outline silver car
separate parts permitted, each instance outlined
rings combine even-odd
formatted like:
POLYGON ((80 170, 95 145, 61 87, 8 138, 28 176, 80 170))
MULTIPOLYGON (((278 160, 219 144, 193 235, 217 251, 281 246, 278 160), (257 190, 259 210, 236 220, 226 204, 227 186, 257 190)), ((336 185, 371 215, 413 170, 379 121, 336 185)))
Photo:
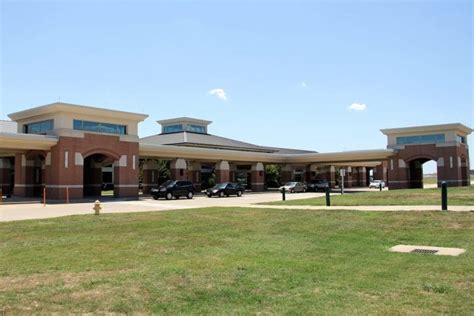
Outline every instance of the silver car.
POLYGON ((383 189, 385 186, 385 182, 381 180, 375 180, 371 181, 369 185, 369 189, 374 188, 376 188, 377 189, 381 187, 383 189))
POLYGON ((280 191, 283 191, 284 188, 286 192, 294 193, 299 192, 306 192, 306 186, 304 183, 298 182, 288 182, 283 186, 279 187, 280 191))

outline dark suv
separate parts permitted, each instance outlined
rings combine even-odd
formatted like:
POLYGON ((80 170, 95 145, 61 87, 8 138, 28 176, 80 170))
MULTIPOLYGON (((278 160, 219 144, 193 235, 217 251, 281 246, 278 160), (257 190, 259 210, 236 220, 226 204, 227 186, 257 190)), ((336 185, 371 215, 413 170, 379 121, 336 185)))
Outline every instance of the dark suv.
POLYGON ((173 197, 178 198, 184 196, 189 199, 192 199, 194 195, 194 188, 193 184, 189 181, 183 180, 168 180, 157 188, 152 188, 151 192, 153 199, 157 200, 159 198, 165 198, 168 200, 172 199, 173 197))
POLYGON ((221 197, 225 197, 223 196, 229 197, 229 195, 236 195, 240 197, 244 192, 245 191, 244 187, 237 183, 234 183, 226 182, 224 183, 216 184, 214 187, 207 189, 206 193, 208 197, 216 196, 221 197))
POLYGON ((327 180, 313 180, 308 183, 307 184, 307 191, 315 191, 313 192, 321 191, 325 191, 325 190, 329 185, 327 180))

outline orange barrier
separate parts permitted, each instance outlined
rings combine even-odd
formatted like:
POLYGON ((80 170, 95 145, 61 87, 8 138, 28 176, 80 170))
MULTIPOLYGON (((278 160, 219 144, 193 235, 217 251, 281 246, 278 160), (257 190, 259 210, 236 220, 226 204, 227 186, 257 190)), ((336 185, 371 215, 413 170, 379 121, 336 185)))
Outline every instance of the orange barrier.
POLYGON ((69 204, 69 189, 70 188, 66 187, 66 203, 69 204))

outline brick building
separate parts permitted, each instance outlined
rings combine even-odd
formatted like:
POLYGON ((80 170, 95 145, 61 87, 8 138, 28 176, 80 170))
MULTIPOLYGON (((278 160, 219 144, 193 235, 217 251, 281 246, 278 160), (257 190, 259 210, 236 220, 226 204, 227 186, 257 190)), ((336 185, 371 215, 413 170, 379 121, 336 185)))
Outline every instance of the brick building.
POLYGON ((390 189, 420 187, 422 180, 421 165, 427 160, 436 160, 438 168, 438 182, 447 181, 450 186, 470 185, 467 137, 473 130, 461 124, 450 124, 381 130, 388 138, 387 149, 329 153, 255 145, 210 134, 209 125, 213 122, 186 117, 159 121, 162 130, 158 134, 142 138, 138 136, 138 123, 146 119, 148 115, 63 103, 53 103, 8 115, 13 122, 2 122, 0 132, 0 184, 3 192, 26 197, 41 196, 46 190, 48 199, 64 200, 67 194, 71 199, 100 195, 104 184, 104 169, 108 174, 116 197, 137 198, 139 191, 139 164, 143 171, 143 190, 145 194, 160 182, 158 161, 168 160, 172 179, 190 179, 199 190, 203 177, 212 172, 217 182, 234 181, 245 182, 252 191, 263 191, 265 183, 265 166, 271 164, 281 166, 281 181, 309 181, 315 179, 327 179, 333 187, 340 180, 338 174, 341 169, 346 170, 345 187, 366 186, 370 178, 386 180, 390 189))

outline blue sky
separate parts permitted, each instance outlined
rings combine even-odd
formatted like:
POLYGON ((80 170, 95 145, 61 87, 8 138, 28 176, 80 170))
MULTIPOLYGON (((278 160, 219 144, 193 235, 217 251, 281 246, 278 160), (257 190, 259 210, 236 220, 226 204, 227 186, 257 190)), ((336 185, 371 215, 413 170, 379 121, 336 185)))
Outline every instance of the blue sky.
POLYGON ((457 122, 473 127, 472 3, 468 1, 371 1, 367 2, 269 1, 176 1, 136 1, 132 2, 92 1, 1 1, 1 82, 0 117, 5 118, 8 113, 60 100, 67 102, 145 113, 151 117, 140 125, 140 136, 157 133, 159 128, 155 120, 180 116, 189 116, 212 120, 211 133, 264 145, 310 149, 324 152, 381 148, 386 147, 386 139, 378 130, 382 128, 457 122), (362 111, 348 109, 353 104, 362 111))

